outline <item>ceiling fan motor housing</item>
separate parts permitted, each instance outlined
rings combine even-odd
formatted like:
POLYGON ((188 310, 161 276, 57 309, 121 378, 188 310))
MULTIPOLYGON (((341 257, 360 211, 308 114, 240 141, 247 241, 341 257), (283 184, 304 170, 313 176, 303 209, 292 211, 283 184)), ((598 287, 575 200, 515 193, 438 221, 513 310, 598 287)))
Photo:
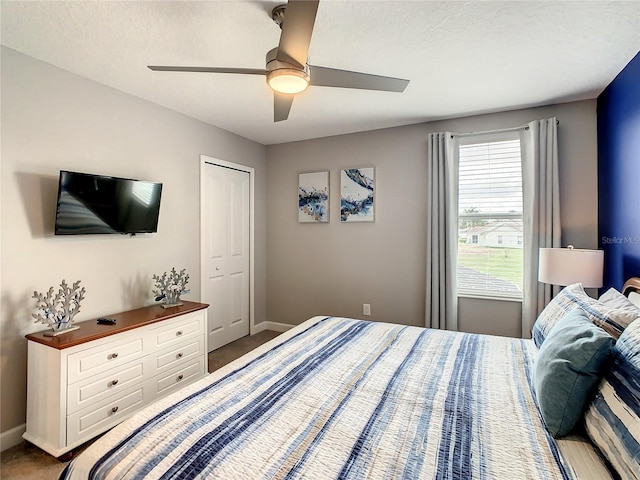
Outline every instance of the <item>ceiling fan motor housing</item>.
POLYGON ((302 69, 296 65, 276 59, 278 49, 277 47, 270 50, 266 56, 266 68, 267 72, 266 77, 267 82, 273 89, 282 93, 292 94, 301 92, 308 86, 310 81, 309 68, 306 63, 302 69))

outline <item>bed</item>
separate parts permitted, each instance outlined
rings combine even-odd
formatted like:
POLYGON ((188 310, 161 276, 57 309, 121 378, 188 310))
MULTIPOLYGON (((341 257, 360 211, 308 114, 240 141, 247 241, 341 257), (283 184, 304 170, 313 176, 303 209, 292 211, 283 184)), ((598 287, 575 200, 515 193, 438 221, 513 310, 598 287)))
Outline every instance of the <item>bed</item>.
MULTIPOLYGON (((538 351, 535 341, 428 329, 334 317, 314 317, 201 380, 145 408, 91 445, 66 467, 60 479, 272 479, 281 478, 318 479, 509 479, 640 478, 637 449, 640 387, 640 322, 631 315, 621 327, 618 343, 624 365, 627 417, 621 420, 626 432, 619 447, 609 430, 593 443, 586 435, 604 431, 602 405, 611 406, 609 400, 599 393, 621 374, 617 366, 608 366, 585 410, 594 418, 582 434, 582 427, 561 439, 553 438, 538 407, 533 379, 538 351), (597 447, 602 445, 627 452, 622 459, 597 447)), ((551 325, 576 307, 554 300, 553 310, 540 325, 549 344, 554 329, 551 325)), ((596 308, 579 296, 581 313, 596 308)), ((620 421, 607 410, 605 423, 620 421)), ((610 321, 610 315, 592 321, 610 321)))

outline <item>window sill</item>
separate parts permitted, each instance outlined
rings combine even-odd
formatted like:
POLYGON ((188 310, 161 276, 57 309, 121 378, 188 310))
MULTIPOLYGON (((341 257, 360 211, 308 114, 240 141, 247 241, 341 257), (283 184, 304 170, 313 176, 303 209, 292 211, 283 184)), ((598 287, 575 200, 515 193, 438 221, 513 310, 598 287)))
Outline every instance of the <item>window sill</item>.
POLYGON ((496 296, 487 294, 477 293, 458 292, 457 297, 460 298, 469 298, 485 300, 513 302, 522 303, 522 298, 496 296))

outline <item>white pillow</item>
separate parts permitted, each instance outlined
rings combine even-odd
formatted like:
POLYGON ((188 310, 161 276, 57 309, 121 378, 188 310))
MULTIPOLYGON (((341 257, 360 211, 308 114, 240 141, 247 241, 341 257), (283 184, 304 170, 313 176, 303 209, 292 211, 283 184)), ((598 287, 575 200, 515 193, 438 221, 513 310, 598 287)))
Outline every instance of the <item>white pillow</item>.
POLYGON ((640 317, 640 308, 632 302, 625 296, 614 288, 612 287, 597 299, 606 305, 619 310, 622 310, 633 315, 637 318, 640 317))

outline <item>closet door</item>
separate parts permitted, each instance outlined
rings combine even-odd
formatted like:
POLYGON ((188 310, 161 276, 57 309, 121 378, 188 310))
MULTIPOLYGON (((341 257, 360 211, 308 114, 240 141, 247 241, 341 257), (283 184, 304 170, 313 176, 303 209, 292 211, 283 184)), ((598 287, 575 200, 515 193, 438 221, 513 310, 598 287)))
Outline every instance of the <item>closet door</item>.
POLYGON ((201 301, 210 305, 208 309, 208 352, 250 334, 250 317, 249 313, 250 297, 250 176, 248 172, 206 163, 203 170, 203 179, 202 232, 203 236, 202 249, 203 280, 201 301))

